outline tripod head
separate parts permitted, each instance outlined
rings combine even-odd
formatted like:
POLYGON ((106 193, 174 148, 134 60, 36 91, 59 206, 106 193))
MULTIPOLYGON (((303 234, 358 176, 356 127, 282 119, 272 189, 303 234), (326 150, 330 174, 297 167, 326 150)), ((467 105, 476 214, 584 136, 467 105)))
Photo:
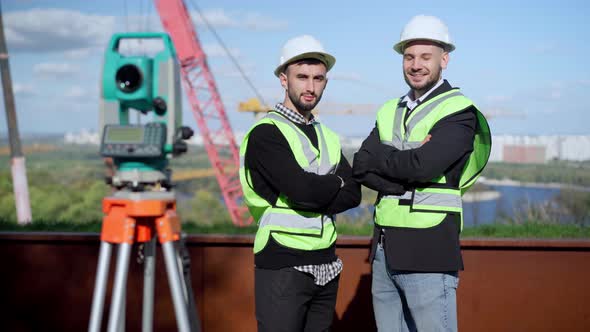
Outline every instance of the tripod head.
POLYGON ((186 139, 192 138, 193 132, 189 127, 182 126, 182 116, 180 90, 180 72, 175 49, 170 37, 164 33, 126 33, 113 35, 105 53, 102 76, 100 112, 100 129, 102 137, 100 151, 103 157, 112 158, 116 170, 115 174, 107 179, 108 183, 119 189, 128 189, 132 191, 142 191, 148 186, 171 188, 171 171, 167 169, 169 158, 181 155, 187 151, 186 139), (126 56, 120 53, 120 42, 124 39, 140 40, 145 39, 160 39, 164 48, 152 57, 146 56, 126 56), (132 111, 139 112, 141 117, 151 117, 145 124, 130 124, 130 115, 132 111))

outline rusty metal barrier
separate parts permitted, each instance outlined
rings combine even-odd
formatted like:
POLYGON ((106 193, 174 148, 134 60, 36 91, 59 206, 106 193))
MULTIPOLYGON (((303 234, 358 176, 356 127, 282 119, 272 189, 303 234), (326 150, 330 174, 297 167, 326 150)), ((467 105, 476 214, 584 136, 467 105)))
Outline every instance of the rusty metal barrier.
MULTIPOLYGON (((461 241, 466 270, 461 272, 458 296, 459 328, 463 331, 590 331, 590 240, 510 240, 469 239, 461 241)), ((3 331, 83 331, 87 329, 98 255, 99 239, 97 234, 33 233, 0 233, 0 256, 3 262, 0 277, 0 313, 3 331)), ((256 331, 254 311, 252 236, 192 235, 186 240, 192 261, 192 281, 204 332, 225 331, 256 331)), ((368 259, 369 237, 340 237, 337 250, 345 265, 341 279, 333 331, 375 331, 370 292, 371 279, 368 259)), ((156 295, 154 322, 154 331, 169 331, 177 329, 162 259, 159 250, 157 260, 156 295)), ((132 259, 128 284, 127 331, 141 331, 142 267, 132 259)), ((105 303, 111 301, 109 291, 105 303)))

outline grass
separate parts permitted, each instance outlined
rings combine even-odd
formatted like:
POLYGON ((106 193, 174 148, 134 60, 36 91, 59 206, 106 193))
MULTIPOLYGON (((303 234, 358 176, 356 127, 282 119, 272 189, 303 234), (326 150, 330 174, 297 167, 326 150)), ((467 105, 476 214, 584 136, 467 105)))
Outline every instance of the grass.
POLYGON ((504 238, 532 238, 555 239, 572 238, 583 239, 581 238, 590 239, 590 227, 586 227, 574 225, 543 224, 532 222, 512 225, 508 224, 503 224, 483 225, 475 227, 465 228, 462 233, 462 238, 477 237, 504 238))
POLYGON ((0 220, 0 231, 7 232, 5 231, 12 232, 100 232, 102 224, 94 222, 77 222, 75 223, 69 222, 36 221, 26 225, 20 225, 12 221, 0 220))
MULTIPOLYGON (((586 227, 574 225, 565 225, 547 224, 532 222, 527 222, 520 224, 499 224, 483 225, 465 228, 462 233, 462 238, 486 237, 491 238, 531 238, 554 239, 572 238, 581 239, 590 239, 590 227, 586 227)), ((99 233, 101 229, 101 223, 93 222, 81 223, 37 221, 27 225, 19 225, 14 222, 2 220, 0 224, 0 232, 92 232, 99 233)), ((182 225, 184 233, 193 234, 226 234, 230 235, 241 234, 255 234, 257 226, 237 227, 230 224, 200 225, 187 223, 182 225)), ((345 223, 336 226, 340 235, 372 236, 373 226, 369 224, 349 224, 345 223)))
MULTIPOLYGON (((100 233, 102 224, 98 222, 80 222, 74 223, 66 222, 36 221, 27 225, 18 225, 17 223, 9 221, 0 221, 0 232, 6 231, 13 232, 91 232, 100 233)), ((182 224, 183 231, 190 234, 255 234, 256 230, 256 226, 240 227, 236 227, 230 224, 198 225, 190 223, 182 224)))

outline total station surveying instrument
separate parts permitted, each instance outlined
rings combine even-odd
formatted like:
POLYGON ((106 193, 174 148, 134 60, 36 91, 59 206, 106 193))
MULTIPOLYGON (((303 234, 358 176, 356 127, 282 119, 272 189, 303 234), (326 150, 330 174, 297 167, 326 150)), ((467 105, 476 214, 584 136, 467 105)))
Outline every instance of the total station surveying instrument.
POLYGON ((89 325, 89 332, 100 332, 112 248, 114 244, 118 245, 116 268, 112 291, 108 325, 108 332, 125 331, 126 287, 131 250, 134 243, 140 243, 144 248, 144 274, 142 320, 142 331, 151 331, 153 322, 156 236, 162 248, 177 324, 179 331, 200 331, 189 274, 190 262, 182 237, 179 217, 176 211, 176 201, 171 181, 171 172, 168 168, 169 159, 188 151, 185 141, 194 134, 190 128, 181 126, 181 108, 180 73, 174 46, 169 36, 164 33, 128 33, 113 35, 106 50, 102 76, 102 90, 100 111, 101 155, 106 158, 112 158, 116 171, 106 179, 115 190, 112 195, 104 198, 102 206, 104 214, 99 257, 89 325), (146 39, 156 39, 162 42, 164 49, 153 56, 126 56, 120 53, 120 43, 127 39, 135 41, 146 39), (130 124, 130 114, 134 109, 141 117, 151 115, 150 122, 130 124))

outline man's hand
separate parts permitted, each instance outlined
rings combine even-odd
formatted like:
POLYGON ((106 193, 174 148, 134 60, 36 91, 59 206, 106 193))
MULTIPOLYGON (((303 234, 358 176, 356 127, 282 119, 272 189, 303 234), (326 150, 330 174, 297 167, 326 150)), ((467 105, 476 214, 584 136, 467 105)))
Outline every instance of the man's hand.
POLYGON ((361 177, 357 179, 357 181, 367 187, 373 190, 377 191, 383 195, 399 195, 404 194, 406 190, 401 184, 391 181, 380 176, 374 173, 369 173, 365 174, 361 177))
POLYGON ((380 146, 381 146, 381 143, 378 136, 369 135, 363 142, 360 147, 359 151, 363 150, 368 152, 371 154, 373 154, 378 151, 380 146))
POLYGON ((353 163, 352 175, 356 178, 360 178, 361 177, 368 172, 369 168, 369 158, 373 157, 367 152, 369 151, 361 149, 356 153, 354 154, 353 163))
POLYGON ((433 135, 428 134, 424 140, 422 141, 420 146, 422 146, 428 142, 429 142, 432 136, 433 135))

